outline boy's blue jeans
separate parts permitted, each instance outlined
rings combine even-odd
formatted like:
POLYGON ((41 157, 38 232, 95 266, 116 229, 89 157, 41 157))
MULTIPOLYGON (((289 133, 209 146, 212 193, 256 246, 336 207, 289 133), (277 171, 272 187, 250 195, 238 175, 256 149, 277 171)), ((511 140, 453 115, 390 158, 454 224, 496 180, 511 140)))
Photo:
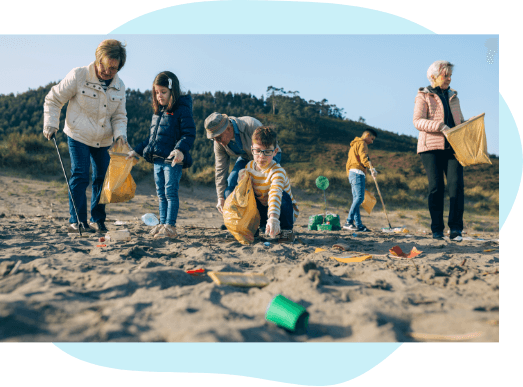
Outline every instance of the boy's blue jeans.
MULTIPOLYGON (((280 218, 279 216, 281 230, 292 230, 294 220, 292 200, 287 192, 283 191, 282 194, 282 198, 280 210, 280 218)), ((268 217, 268 206, 264 206, 256 197, 256 202, 257 206, 260 216, 260 228, 265 228, 267 223, 268 217)))
MULTIPOLYGON (((224 193, 225 200, 234 190, 238 183, 238 174, 241 169, 244 169, 250 160, 240 156, 236 161, 232 171, 229 175, 227 179, 227 187, 224 193)), ((279 151, 273 159, 277 163, 281 162, 282 153, 279 151)))
MULTIPOLYGON (((110 147, 91 147, 67 136, 69 151, 71 162, 71 177, 69 181, 71 192, 78 211, 79 220, 85 224, 87 221, 87 203, 86 190, 89 184, 89 169, 92 162, 92 185, 91 208, 91 222, 105 221, 106 217, 105 204, 99 204, 100 197, 106 172, 109 165, 110 157, 107 151, 110 147)), ((77 223, 77 219, 71 198, 69 196, 70 223, 77 223)))
POLYGON ((350 223, 354 222, 357 227, 361 227, 363 225, 361 220, 360 209, 360 205, 364 202, 365 188, 365 175, 360 174, 353 172, 349 172, 349 176, 348 178, 352 188, 353 201, 346 221, 350 223))
POLYGON ((154 161, 154 176, 157 193, 159 201, 160 224, 165 224, 175 226, 179 209, 179 196, 178 194, 179 184, 182 174, 182 167, 180 164, 173 167, 169 164, 164 163, 163 159, 154 161))

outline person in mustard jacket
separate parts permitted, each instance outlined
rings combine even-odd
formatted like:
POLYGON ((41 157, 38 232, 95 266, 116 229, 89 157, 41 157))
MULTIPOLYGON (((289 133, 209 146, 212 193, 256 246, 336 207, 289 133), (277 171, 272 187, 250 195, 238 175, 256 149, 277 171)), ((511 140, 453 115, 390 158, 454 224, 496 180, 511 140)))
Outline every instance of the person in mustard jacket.
MULTIPOLYGON (((351 142, 346 167, 347 175, 352 188, 353 200, 346 222, 342 228, 362 232, 366 232, 371 231, 361 222, 360 207, 364 200, 366 172, 370 167, 368 155, 368 145, 372 144, 377 137, 377 132, 371 128, 363 132, 362 137, 357 137, 351 142)), ((377 172, 373 167, 370 171, 375 178, 377 172)))
MULTIPOLYGON (((61 110, 64 104, 68 102, 64 129, 67 139, 71 161, 71 176, 69 183, 82 225, 87 232, 108 232, 105 225, 106 213, 104 204, 99 204, 103 183, 110 159, 108 151, 115 138, 121 145, 127 142, 127 122, 125 85, 117 74, 126 62, 126 49, 122 43, 111 38, 100 43, 95 52, 96 60, 87 66, 74 68, 60 83, 54 86, 46 96, 44 106, 44 135, 49 141, 58 130, 61 110), (89 184, 89 169, 92 161, 92 180, 91 217, 89 225, 87 221, 87 207, 86 190, 89 184)), ((70 217, 69 222, 69 232, 78 232, 78 224, 71 198, 69 198, 70 217)))

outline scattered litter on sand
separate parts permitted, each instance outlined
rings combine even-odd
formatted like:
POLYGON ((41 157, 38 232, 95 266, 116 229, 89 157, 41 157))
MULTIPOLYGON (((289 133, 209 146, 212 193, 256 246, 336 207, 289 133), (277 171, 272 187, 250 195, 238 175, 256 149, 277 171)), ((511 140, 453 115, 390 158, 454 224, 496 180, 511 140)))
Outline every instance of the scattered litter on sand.
POLYGON ((398 246, 394 246, 388 251, 394 256, 406 258, 413 258, 421 254, 422 252, 423 251, 419 251, 416 247, 413 247, 411 251, 408 255, 402 251, 402 249, 398 246))
POLYGON ((217 285, 228 285, 242 287, 263 287, 269 284, 269 279, 265 275, 258 273, 248 273, 226 272, 211 272, 207 273, 217 285))
MULTIPOLYGON (((43 195, 23 194, 23 186, 36 187, 36 183, 23 179, 14 184, 12 177, 0 176, 0 228, 0 342, 311 342, 381 342, 442 341, 437 337, 411 338, 405 332, 451 335, 482 331, 484 335, 463 342, 499 342, 500 253, 485 249, 499 249, 499 243, 474 240, 499 238, 498 218, 481 215, 483 231, 470 230, 465 236, 475 238, 458 244, 432 239, 432 233, 420 234, 429 215, 427 210, 393 212, 391 220, 398 219, 396 226, 404 226, 416 235, 381 233, 384 215, 374 212, 363 221, 374 233, 359 233, 355 239, 348 230, 320 232, 307 230, 309 216, 323 211, 320 190, 314 197, 298 190, 294 193, 303 205, 294 228, 299 234, 294 245, 259 239, 249 245, 242 245, 226 230, 222 230, 223 220, 216 211, 216 187, 180 185, 181 204, 176 227, 184 235, 172 240, 155 240, 149 235, 151 228, 140 219, 144 213, 157 211, 155 184, 140 183, 134 199, 127 203, 111 205, 105 224, 110 232, 127 228, 132 240, 118 242, 98 240, 106 233, 90 233, 86 239, 68 238, 70 215, 65 190, 42 181, 37 184, 43 195), (278 293, 303 307, 310 313, 307 331, 303 335, 284 329, 265 319, 268 304, 278 293), (209 276, 208 272, 231 273, 236 276, 254 272, 266 278, 259 286, 249 287, 219 285, 209 276), (408 255, 413 246, 424 252, 413 259, 393 257, 388 249, 399 244, 408 255), (329 257, 353 258, 356 253, 373 257, 358 263, 345 263, 329 257), (19 260, 18 272, 9 274, 19 260), (114 225, 117 220, 128 222, 122 226, 114 225), (52 213, 49 201, 55 202, 52 213), (314 254, 317 247, 325 251, 314 254), (208 218, 209 211, 217 216, 208 218)), ((347 209, 335 207, 332 211, 341 214, 347 209)))
POLYGON ((460 335, 442 335, 438 334, 412 333, 406 333, 406 335, 415 339, 429 341, 462 341, 474 339, 479 337, 483 335, 483 332, 479 331, 460 335))

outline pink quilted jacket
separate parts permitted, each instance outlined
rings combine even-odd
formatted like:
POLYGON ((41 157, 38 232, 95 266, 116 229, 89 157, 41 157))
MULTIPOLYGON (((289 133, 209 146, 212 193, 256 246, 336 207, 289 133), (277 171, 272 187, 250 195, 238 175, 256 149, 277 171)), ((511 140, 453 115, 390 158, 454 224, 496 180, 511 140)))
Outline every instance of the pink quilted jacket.
MULTIPOLYGON (((439 131, 444 125, 444 107, 439 97, 435 94, 431 92, 425 87, 419 89, 418 93, 415 99, 415 103, 413 121, 415 128, 420 131, 418 141, 417 153, 433 150, 444 149, 445 143, 444 135, 439 131)), ((449 103, 451 112, 456 126, 465 121, 462 114, 459 101, 457 97, 457 93, 454 89, 449 89, 449 103)))

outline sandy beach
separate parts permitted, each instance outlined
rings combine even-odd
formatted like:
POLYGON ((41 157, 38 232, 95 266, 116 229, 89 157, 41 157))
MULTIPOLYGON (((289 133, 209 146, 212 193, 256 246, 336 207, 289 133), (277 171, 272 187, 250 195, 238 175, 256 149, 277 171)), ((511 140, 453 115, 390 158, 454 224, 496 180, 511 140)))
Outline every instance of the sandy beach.
MULTIPOLYGON (((56 342, 129 341, 211 342, 336 341, 365 342, 457 341, 497 342, 499 337, 499 238, 497 217, 477 216, 466 223, 464 240, 460 243, 432 239, 428 225, 428 210, 388 211, 392 227, 406 227, 407 233, 384 233, 387 222, 380 206, 369 216, 364 214, 364 222, 373 232, 354 234, 348 230, 325 232, 307 230, 308 216, 323 213, 322 198, 293 189, 299 201, 301 212, 295 230, 299 238, 294 244, 260 243, 243 247, 226 231, 219 230, 223 220, 215 208, 215 188, 207 186, 180 187, 179 240, 152 240, 140 217, 147 212, 158 213, 157 200, 152 179, 138 183, 137 196, 128 203, 108 205, 108 230, 129 229, 132 239, 126 242, 98 242, 99 234, 83 239, 69 237, 67 233, 68 212, 66 187, 62 178, 50 182, 20 178, 2 174, 0 178, 0 341, 56 342), (308 332, 298 335, 288 332, 265 320, 266 307, 276 294, 281 294, 305 307, 310 314, 308 332), (199 268, 211 271, 262 273, 270 280, 269 285, 260 289, 216 285, 208 275, 191 276, 185 271, 199 268), (372 255, 372 259, 355 263, 339 262, 329 257, 340 253, 331 247, 340 242, 347 244, 351 250, 372 255), (388 250, 397 245, 407 254, 414 246, 423 253, 412 259, 394 257, 388 250)), ((346 208, 327 208, 345 220, 348 208, 348 198, 346 208)))

